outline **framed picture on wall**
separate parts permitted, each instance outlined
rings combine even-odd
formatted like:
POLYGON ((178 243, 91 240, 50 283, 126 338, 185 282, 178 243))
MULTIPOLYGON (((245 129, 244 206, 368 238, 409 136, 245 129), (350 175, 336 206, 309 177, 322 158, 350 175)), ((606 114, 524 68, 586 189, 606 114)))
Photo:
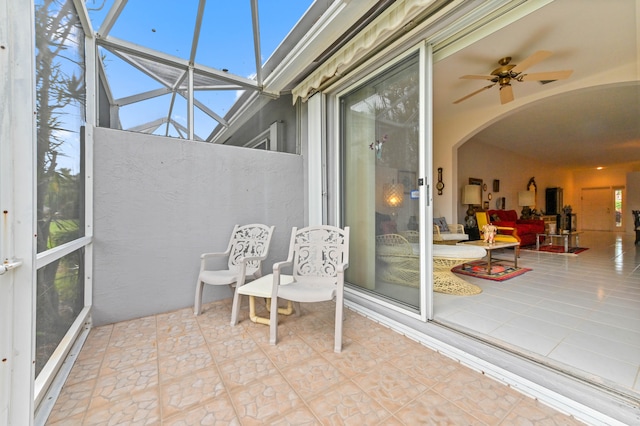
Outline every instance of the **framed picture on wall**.
POLYGON ((499 192, 499 188, 500 182, 498 179, 494 179, 493 182, 493 192, 499 192))
POLYGON ((483 184, 483 180, 481 179, 475 178, 471 178, 470 176, 469 180, 469 184, 472 185, 477 185, 482 186, 483 184))
POLYGON ((410 194, 411 190, 417 188, 417 173, 410 171, 404 171, 400 170, 398 173, 398 183, 403 184, 404 188, 404 194, 410 194))

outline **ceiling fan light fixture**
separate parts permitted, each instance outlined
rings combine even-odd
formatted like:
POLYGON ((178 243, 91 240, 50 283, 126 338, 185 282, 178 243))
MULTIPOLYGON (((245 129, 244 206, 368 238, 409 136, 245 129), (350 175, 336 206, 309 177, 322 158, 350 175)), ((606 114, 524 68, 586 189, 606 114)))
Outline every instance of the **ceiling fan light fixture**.
MULTIPOLYGON (((510 64, 512 57, 504 57, 498 60, 500 67, 493 70, 490 75, 466 75, 459 77, 462 79, 474 79, 487 80, 500 85, 500 100, 503 105, 514 100, 513 91, 511 85, 511 80, 522 82, 537 81, 544 85, 559 80, 569 78, 574 70, 568 70, 544 72, 537 72, 526 74, 523 72, 531 67, 552 55, 551 51, 540 50, 534 53, 517 64, 510 64)), ((455 101, 454 104, 459 103, 479 93, 492 87, 494 85, 490 85, 482 88, 463 97, 455 101)))

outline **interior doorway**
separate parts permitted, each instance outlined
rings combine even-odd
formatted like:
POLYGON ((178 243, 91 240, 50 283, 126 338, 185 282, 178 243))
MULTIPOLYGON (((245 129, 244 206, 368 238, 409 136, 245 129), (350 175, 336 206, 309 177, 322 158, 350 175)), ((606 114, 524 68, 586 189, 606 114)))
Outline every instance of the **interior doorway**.
POLYGON ((582 207, 581 210, 581 229, 592 231, 612 231, 615 229, 616 217, 616 208, 614 198, 614 192, 612 188, 608 187, 604 188, 583 188, 581 192, 582 207))

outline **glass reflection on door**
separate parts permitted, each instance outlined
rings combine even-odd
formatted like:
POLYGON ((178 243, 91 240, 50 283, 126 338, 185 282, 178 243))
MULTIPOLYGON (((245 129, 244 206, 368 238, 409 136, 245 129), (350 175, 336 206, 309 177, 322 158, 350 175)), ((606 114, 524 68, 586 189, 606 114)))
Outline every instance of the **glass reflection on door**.
POLYGON ((340 98, 341 113, 342 186, 343 223, 351 227, 351 262, 346 277, 348 282, 362 290, 411 308, 419 309, 420 265, 419 202, 417 181, 419 162, 419 79, 418 54, 414 54, 340 98))

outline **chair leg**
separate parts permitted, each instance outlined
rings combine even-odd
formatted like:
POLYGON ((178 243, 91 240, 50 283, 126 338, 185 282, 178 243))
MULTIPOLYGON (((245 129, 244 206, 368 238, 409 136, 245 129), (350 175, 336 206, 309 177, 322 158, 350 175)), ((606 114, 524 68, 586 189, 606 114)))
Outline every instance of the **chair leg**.
POLYGON ((334 352, 340 353, 342 349, 342 339, 343 317, 343 299, 339 294, 336 298, 335 331, 334 352))
POLYGON ((239 294, 236 287, 236 289, 234 292, 234 296, 232 304, 232 312, 230 325, 233 326, 237 325, 238 321, 238 316, 240 308, 242 295, 239 294))
POLYGON ((196 287, 196 290, 194 306, 194 312, 195 316, 200 315, 201 311, 202 299, 202 295, 204 283, 202 281, 198 280, 196 287))
POLYGON ((277 337, 278 315, 278 301, 277 297, 271 299, 270 318, 269 322, 270 330, 270 345, 276 345, 277 341, 277 337))

